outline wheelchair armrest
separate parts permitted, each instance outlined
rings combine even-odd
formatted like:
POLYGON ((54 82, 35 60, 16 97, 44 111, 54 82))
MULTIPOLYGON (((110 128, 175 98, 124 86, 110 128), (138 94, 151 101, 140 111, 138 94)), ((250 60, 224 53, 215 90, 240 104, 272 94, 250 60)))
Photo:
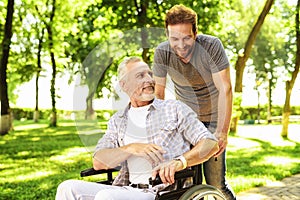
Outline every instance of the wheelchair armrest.
POLYGON ((80 172, 80 176, 83 177, 94 175, 101 174, 112 174, 112 172, 116 172, 120 170, 120 167, 115 167, 117 168, 109 169, 96 170, 93 168, 86 169, 80 172))
MULTIPOLYGON (((186 169, 176 172, 174 176, 175 180, 179 180, 184 179, 191 177, 194 177, 195 175, 195 170, 190 168, 186 168, 186 169)), ((157 174, 156 178, 153 181, 151 177, 149 179, 149 184, 153 186, 157 185, 162 183, 162 182, 159 175, 157 174)))

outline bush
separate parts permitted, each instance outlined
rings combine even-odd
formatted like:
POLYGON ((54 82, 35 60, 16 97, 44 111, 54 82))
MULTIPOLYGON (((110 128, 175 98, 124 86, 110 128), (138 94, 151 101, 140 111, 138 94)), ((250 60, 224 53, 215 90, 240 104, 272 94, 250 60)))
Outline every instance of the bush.
MULTIPOLYGON (((245 106, 241 108, 241 113, 242 113, 240 117, 241 120, 254 120, 258 119, 258 117, 258 112, 260 117, 259 118, 260 119, 266 120, 268 115, 268 106, 266 105, 262 105, 261 107, 260 105, 259 113, 258 111, 258 108, 253 106, 245 106)), ((272 108, 271 115, 274 116, 282 116, 282 107, 280 106, 273 106, 272 108)), ((291 109, 291 115, 300 115, 300 106, 292 106, 291 109)))
MULTIPOLYGON (((258 119, 258 108, 255 106, 246 106, 239 108, 238 106, 234 106, 233 109, 233 116, 236 116, 240 118, 238 119, 245 120, 254 120, 258 119)), ((11 108, 13 115, 14 119, 19 120, 23 119, 32 120, 33 118, 34 109, 22 108, 11 108)), ((97 118, 98 119, 102 121, 103 120, 107 121, 116 111, 114 110, 96 110, 97 118)), ((57 109, 57 113, 59 117, 59 118, 66 119, 71 119, 71 116, 74 111, 58 110, 57 109)), ((268 113, 267 111, 268 109, 267 105, 261 105, 259 111, 260 119, 265 120, 267 119, 268 113)), ((40 115, 40 119, 49 119, 51 113, 51 109, 41 109, 40 111, 39 109, 40 115)), ((273 106, 272 109, 272 116, 281 116, 282 114, 282 107, 280 106, 273 106)), ((291 115, 300 115, 300 106, 291 106, 291 115)), ((82 115, 83 119, 85 114, 83 111, 82 115)), ((235 105, 237 104, 236 102, 235 105)))
MULTIPOLYGON (((12 113, 15 120, 33 120, 33 117, 34 109, 24 108, 11 108, 12 113)), ((76 113, 77 116, 82 117, 82 119, 84 119, 85 113, 84 111, 73 111, 61 110, 57 110, 57 114, 59 118, 66 119, 72 119, 72 114, 75 113, 76 113)), ((102 121, 104 120, 106 121, 117 111, 111 110, 96 110, 97 118, 98 119, 102 121)), ((51 112, 52 112, 51 109, 42 109, 40 110, 39 111, 39 119, 49 119, 51 112)))
POLYGON ((33 117, 33 113, 32 109, 28 109, 16 108, 11 108, 11 109, 14 119, 18 120, 25 119, 32 119, 33 117))
POLYGON ((110 119, 110 117, 117 111, 113 110, 97 110, 95 111, 97 114, 97 119, 100 119, 102 122, 102 120, 106 121, 110 119))
MULTIPOLYGON (((33 117, 34 109, 26 108, 11 108, 12 113, 15 120, 33 120, 33 117)), ((50 115, 52 111, 51 109, 40 109, 39 112, 39 119, 49 119, 50 115)), ((57 110, 57 115, 65 119, 71 113, 73 112, 71 111, 57 110)))

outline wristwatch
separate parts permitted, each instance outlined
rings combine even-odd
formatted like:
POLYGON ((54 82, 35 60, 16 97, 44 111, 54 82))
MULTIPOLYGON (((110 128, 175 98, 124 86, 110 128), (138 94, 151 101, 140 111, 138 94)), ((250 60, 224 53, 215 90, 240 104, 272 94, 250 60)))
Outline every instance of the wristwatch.
POLYGON ((174 158, 174 160, 180 160, 181 161, 183 165, 183 169, 185 169, 187 166, 187 162, 184 156, 182 155, 179 156, 174 158))

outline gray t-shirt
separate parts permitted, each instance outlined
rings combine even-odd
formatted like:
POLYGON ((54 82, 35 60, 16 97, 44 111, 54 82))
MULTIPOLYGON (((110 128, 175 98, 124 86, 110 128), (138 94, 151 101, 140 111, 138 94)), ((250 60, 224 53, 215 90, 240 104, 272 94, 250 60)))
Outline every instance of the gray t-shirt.
POLYGON ((218 91, 213 83, 212 74, 223 70, 229 66, 229 62, 222 44, 218 38, 207 35, 198 35, 196 39, 195 47, 192 58, 189 63, 185 63, 180 60, 171 48, 168 41, 159 44, 155 51, 153 67, 154 75, 158 77, 166 77, 168 73, 174 84, 176 98, 187 104, 189 106, 197 113, 200 120, 204 122, 217 122, 218 102, 218 91))

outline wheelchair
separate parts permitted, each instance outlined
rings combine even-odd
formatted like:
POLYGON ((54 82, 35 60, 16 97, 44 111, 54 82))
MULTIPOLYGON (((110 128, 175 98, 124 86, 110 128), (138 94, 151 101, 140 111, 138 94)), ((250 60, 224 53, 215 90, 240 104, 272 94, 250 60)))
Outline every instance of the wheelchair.
MULTIPOLYGON (((211 200, 226 200, 223 194, 216 188, 210 185, 200 184, 202 177, 199 172, 201 169, 200 164, 195 166, 191 167, 175 173, 176 189, 168 191, 164 190, 157 192, 155 200, 211 200), (193 180, 191 185, 184 187, 184 182, 189 178, 193 180)), ((112 185, 114 178, 114 173, 119 171, 121 169, 119 168, 104 170, 94 170, 93 168, 89 168, 80 172, 81 177, 84 177, 99 174, 106 174, 106 180, 100 181, 97 183, 108 184, 112 185)), ((158 175, 155 180, 149 179, 149 184, 153 186, 157 185, 162 183, 158 175)))

